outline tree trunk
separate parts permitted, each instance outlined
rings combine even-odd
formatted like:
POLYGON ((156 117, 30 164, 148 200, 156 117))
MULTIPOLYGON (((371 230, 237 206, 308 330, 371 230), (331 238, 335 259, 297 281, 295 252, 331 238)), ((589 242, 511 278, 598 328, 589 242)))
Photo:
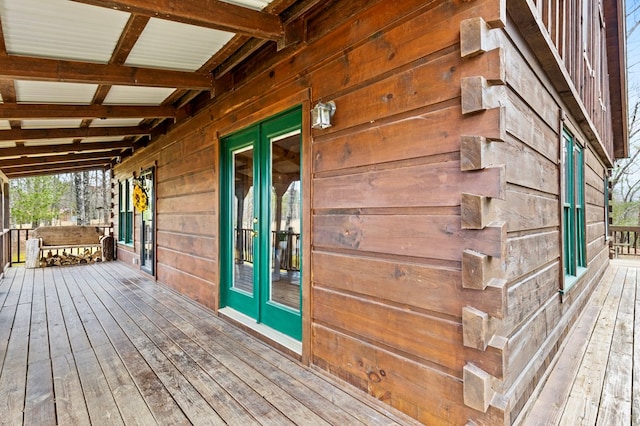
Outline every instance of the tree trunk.
POLYGON ((82 172, 76 172, 74 175, 74 186, 76 206, 76 225, 83 225, 85 216, 84 205, 85 207, 84 201, 83 178, 82 172))

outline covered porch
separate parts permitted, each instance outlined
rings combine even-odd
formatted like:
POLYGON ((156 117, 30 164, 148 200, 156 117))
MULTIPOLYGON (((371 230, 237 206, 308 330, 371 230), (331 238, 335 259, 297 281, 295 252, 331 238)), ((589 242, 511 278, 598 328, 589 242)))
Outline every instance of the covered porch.
POLYGON ((252 424, 414 424, 413 420, 353 387, 348 387, 302 365, 217 317, 213 312, 118 262, 42 269, 9 268, 0 283, 0 396, 0 411, 7 424, 252 424))
POLYGON ((541 381, 542 385, 523 411, 517 423, 521 425, 635 425, 640 423, 640 257, 625 255, 612 260, 600 283, 594 292, 577 322, 570 331, 546 375, 541 381))

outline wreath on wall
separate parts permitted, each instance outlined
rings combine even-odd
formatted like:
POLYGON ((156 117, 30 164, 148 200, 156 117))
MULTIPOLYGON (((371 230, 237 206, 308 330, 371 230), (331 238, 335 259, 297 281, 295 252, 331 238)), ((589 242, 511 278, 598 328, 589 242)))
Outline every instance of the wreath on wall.
POLYGON ((134 207, 139 211, 144 212, 148 207, 148 197, 146 191, 144 187, 140 181, 135 181, 132 195, 134 207))

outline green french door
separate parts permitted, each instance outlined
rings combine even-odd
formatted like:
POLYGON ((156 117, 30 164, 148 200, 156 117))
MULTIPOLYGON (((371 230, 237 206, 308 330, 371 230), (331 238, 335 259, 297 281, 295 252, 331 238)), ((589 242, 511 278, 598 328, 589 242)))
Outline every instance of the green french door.
POLYGON ((296 108, 224 138, 221 145, 221 304, 237 310, 261 323, 301 341, 301 153, 301 109, 296 108))

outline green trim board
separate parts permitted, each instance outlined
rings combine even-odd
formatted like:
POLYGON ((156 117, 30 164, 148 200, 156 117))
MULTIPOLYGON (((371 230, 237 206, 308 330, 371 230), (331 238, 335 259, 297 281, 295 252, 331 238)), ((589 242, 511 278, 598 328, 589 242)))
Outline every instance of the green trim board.
POLYGON ((118 238, 118 242, 129 245, 133 244, 133 206, 131 197, 132 183, 132 179, 127 179, 119 181, 119 207, 118 238))
POLYGON ((564 200, 563 205, 563 234, 564 266, 565 281, 561 292, 566 292, 577 280, 571 278, 580 276, 586 269, 586 238, 585 205, 584 158, 584 147, 578 143, 572 134, 565 130, 562 135, 563 143, 564 200))

